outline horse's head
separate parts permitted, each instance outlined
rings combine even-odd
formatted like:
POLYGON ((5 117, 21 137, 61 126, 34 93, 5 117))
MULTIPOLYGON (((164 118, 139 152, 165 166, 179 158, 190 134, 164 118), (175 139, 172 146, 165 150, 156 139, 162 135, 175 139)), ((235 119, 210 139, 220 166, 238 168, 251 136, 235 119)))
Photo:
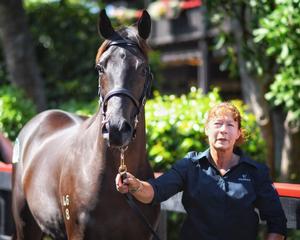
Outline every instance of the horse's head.
POLYGON ((150 34, 151 24, 151 20, 147 11, 143 11, 142 15, 135 25, 115 31, 112 26, 110 21, 106 14, 105 9, 100 12, 99 24, 98 28, 101 35, 106 39, 99 49, 96 59, 96 65, 99 75, 99 92, 101 104, 101 112, 103 116, 102 129, 102 133, 109 146, 118 147, 123 147, 128 145, 134 136, 139 114, 142 110, 148 93, 150 89, 151 79, 151 73, 149 67, 146 53, 147 49, 146 40, 150 34))

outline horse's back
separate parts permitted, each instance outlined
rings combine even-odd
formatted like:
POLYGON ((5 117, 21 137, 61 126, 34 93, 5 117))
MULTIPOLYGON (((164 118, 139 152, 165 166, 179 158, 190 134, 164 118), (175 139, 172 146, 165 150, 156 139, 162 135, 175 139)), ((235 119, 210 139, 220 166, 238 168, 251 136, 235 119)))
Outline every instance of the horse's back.
POLYGON ((18 138, 19 143, 24 144, 31 144, 35 141, 39 141, 39 144, 67 129, 71 128, 79 124, 83 121, 83 118, 74 114, 59 110, 47 110, 37 115, 26 124, 21 131, 18 138))
POLYGON ((67 112, 59 110, 47 110, 37 115, 27 123, 20 133, 20 136, 24 135, 28 135, 34 134, 41 139, 46 138, 56 133, 56 132, 64 129, 69 128, 77 124, 81 124, 84 119, 84 118, 74 114, 67 112))
POLYGON ((54 151, 57 152, 62 142, 69 138, 73 135, 75 135, 81 124, 85 119, 85 118, 71 113, 59 110, 47 110, 37 115, 28 122, 23 128, 19 134, 16 140, 14 148, 13 159, 13 163, 20 163, 22 169, 30 165, 33 165, 32 161, 39 161, 34 163, 34 165, 40 164, 42 161, 46 161, 44 157, 54 155, 54 151))

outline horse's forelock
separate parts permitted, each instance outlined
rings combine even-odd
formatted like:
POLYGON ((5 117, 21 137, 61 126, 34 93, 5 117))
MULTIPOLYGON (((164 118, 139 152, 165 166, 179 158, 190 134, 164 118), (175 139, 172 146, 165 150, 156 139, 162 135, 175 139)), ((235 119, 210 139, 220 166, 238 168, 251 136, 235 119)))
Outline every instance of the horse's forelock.
MULTIPOLYGON (((140 48, 146 57, 147 57, 147 54, 150 49, 150 48, 147 44, 145 40, 139 36, 138 31, 136 25, 133 25, 133 26, 121 29, 122 32, 124 32, 128 38, 135 42, 137 42, 140 48)), ((122 36, 122 33, 119 34, 122 36)))
POLYGON ((96 57, 96 64, 98 63, 101 56, 105 51, 106 50, 108 46, 111 41, 107 40, 105 40, 101 45, 98 50, 96 57))
MULTIPOLYGON (((148 52, 150 49, 145 40, 139 36, 137 31, 135 27, 129 27, 125 28, 122 28, 117 31, 118 34, 122 37, 126 39, 127 38, 137 43, 145 56, 147 57, 148 52)), ((99 49, 98 50, 96 57, 96 64, 98 63, 101 56, 105 51, 108 47, 111 41, 112 40, 105 40, 101 45, 99 49)))

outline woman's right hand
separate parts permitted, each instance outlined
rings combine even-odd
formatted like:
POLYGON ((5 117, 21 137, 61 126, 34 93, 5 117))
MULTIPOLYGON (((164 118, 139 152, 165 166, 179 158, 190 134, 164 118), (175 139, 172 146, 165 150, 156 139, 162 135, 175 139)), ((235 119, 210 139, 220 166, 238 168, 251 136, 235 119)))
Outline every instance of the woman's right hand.
POLYGON ((135 176, 128 172, 127 172, 122 175, 118 173, 115 179, 116 187, 117 191, 124 194, 130 192, 130 193, 134 193, 140 190, 141 190, 142 186, 143 185, 141 181, 135 177, 135 176), (125 174, 127 175, 124 175, 125 174))
POLYGON ((135 176, 128 172, 126 172, 126 177, 122 178, 120 174, 117 174, 115 181, 117 191, 123 194, 130 192, 136 199, 144 203, 149 203, 153 200, 154 194, 154 190, 151 184, 146 181, 142 181, 135 177, 135 176))

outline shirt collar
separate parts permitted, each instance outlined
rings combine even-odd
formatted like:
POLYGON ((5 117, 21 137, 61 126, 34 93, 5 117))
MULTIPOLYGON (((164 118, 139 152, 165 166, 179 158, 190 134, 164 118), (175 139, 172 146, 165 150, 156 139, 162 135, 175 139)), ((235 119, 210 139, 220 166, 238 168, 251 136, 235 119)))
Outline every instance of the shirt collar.
POLYGON ((244 153, 239 147, 235 147, 234 149, 234 153, 240 156, 239 164, 240 163, 245 163, 250 165, 256 168, 258 168, 259 167, 257 162, 253 160, 244 154, 244 153))
POLYGON ((199 162, 199 160, 206 159, 208 159, 210 154, 209 148, 207 149, 203 152, 201 152, 194 154, 195 155, 191 157, 191 160, 194 162, 199 162))
MULTIPOLYGON (((239 164, 241 163, 245 163, 255 167, 256 168, 258 168, 258 163, 254 161, 245 155, 243 151, 238 147, 235 147, 234 149, 234 153, 240 156, 239 164)), ((193 162, 197 162, 197 164, 200 160, 207 159, 208 161, 210 154, 210 150, 209 148, 204 151, 205 152, 200 152, 191 157, 191 159, 193 162)))

